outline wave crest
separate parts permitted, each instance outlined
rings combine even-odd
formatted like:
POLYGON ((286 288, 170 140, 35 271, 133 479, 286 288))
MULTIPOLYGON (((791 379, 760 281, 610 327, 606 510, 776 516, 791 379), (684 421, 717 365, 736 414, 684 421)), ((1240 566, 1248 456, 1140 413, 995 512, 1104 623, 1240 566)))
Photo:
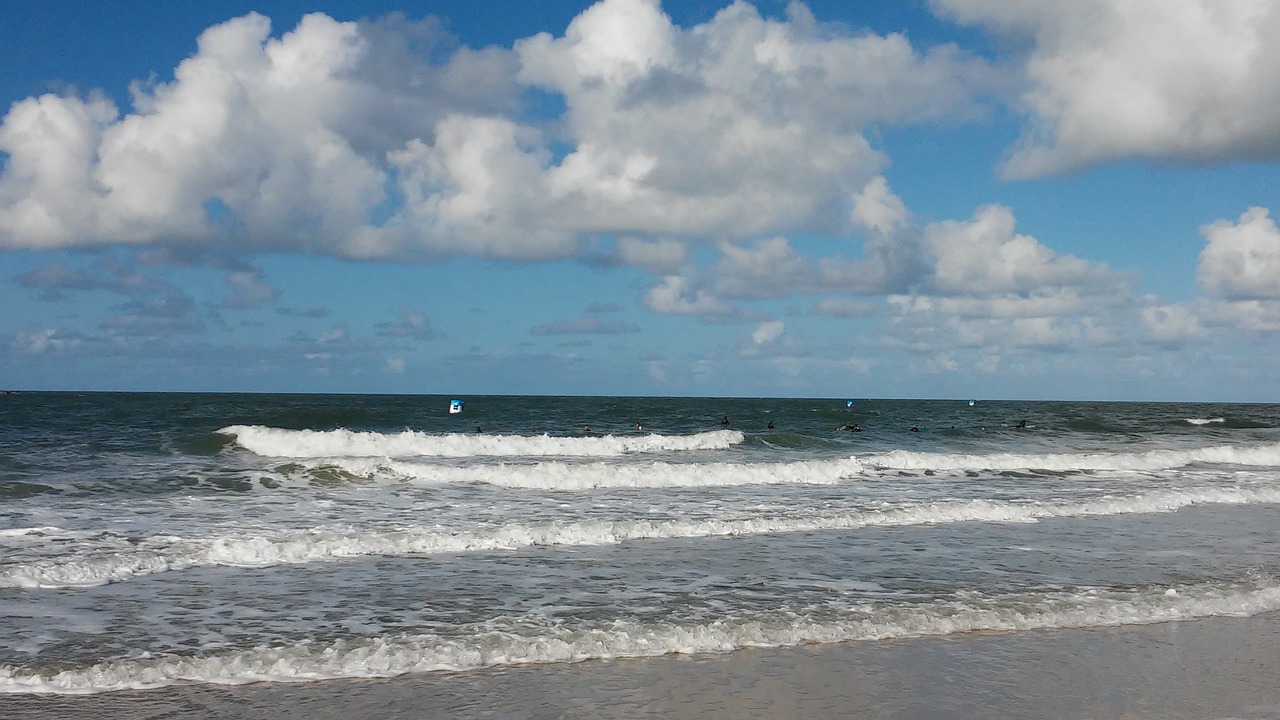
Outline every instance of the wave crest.
POLYGON ((725 449, 745 441, 744 433, 736 430, 718 430, 683 436, 651 435, 631 437, 607 435, 591 437, 570 437, 472 434, 456 433, 437 435, 410 430, 394 433, 385 433, 342 429, 319 431, 236 425, 222 428, 219 433, 233 436, 238 445, 258 455, 295 458, 353 457, 501 457, 534 456, 608 457, 639 453, 725 449))

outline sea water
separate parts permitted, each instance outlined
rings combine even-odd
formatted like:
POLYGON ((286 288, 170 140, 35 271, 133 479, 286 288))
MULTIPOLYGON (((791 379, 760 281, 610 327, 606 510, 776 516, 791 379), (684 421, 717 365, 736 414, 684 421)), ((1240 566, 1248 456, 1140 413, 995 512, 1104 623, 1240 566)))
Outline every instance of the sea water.
POLYGON ((449 396, 14 393, 0 397, 0 693, 97 693, 195 683, 305 682, 678 653, 730 653, 744 648, 915 639, 985 631, 1017 633, 1255 615, 1280 609, 1280 405, 793 399, 466 397, 463 413, 449 414, 449 396))

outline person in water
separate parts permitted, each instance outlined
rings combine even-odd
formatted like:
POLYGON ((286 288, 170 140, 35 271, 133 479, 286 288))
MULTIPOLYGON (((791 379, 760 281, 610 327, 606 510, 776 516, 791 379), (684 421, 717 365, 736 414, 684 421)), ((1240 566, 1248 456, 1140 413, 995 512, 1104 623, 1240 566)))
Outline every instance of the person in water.
POLYGON ((861 429, 858 424, 854 423, 855 424, 846 424, 839 427, 838 430, 854 432, 861 432, 861 429))
POLYGON ((775 429, 775 426, 773 421, 769 421, 768 426, 767 424, 767 429, 775 429))
POLYGON ((477 433, 482 433, 482 430, 480 426, 478 424, 475 428, 474 432, 477 433))
POLYGON ((591 434, 592 432, 589 426, 590 425, 584 425, 583 432, 585 434, 591 434))
POLYGON ((1026 420, 1024 419, 1019 421, 1015 427, 1021 429, 1025 429, 1027 426, 1026 420))
POLYGON ((920 432, 920 429, 918 425, 913 425, 910 429, 911 432, 920 432))
POLYGON ((637 422, 635 425, 635 430, 638 432, 642 432, 642 428, 641 423, 637 422))
POLYGON ((725 425, 726 426, 730 424, 730 422, 727 416, 728 415, 724 416, 720 422, 721 425, 725 425))

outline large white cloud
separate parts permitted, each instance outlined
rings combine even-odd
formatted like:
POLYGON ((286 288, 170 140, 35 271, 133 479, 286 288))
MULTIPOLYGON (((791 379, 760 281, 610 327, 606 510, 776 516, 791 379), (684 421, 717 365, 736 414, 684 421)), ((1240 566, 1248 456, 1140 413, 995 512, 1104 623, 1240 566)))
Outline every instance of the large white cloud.
POLYGON ((348 257, 431 257, 465 254, 518 259, 562 258, 585 252, 596 233, 691 240, 742 239, 795 230, 833 232, 850 227, 852 198, 885 163, 863 134, 867 127, 969 113, 992 82, 990 66, 947 45, 920 53, 901 35, 852 34, 819 23, 798 3, 785 20, 767 20, 746 2, 734 2, 703 24, 684 29, 673 24, 655 0, 604 0, 588 8, 559 36, 543 34, 517 42, 513 49, 459 50, 438 64, 415 43, 431 29, 392 19, 371 23, 343 23, 315 13, 278 38, 265 17, 253 13, 210 28, 200 35, 197 52, 176 67, 171 81, 134 86, 131 108, 123 113, 106 98, 47 95, 16 102, 0 125, 0 149, 9 156, 0 175, 0 246, 15 248, 83 247, 108 244, 230 245, 249 250, 302 250, 348 257), (565 115, 551 118, 520 110, 519 93, 530 88, 562 95, 565 115))
POLYGON ((1065 287, 1088 287, 1108 294, 1125 289, 1123 277, 1100 265, 1067 255, 1058 254, 1031 237, 1016 232, 1016 221, 1010 208, 989 204, 978 209, 969 221, 946 221, 932 224, 925 229, 924 241, 937 262, 929 290, 941 295, 978 296, 1031 296, 1065 287))
POLYGON ((1280 300, 1280 231, 1266 208, 1254 207, 1244 212, 1236 223, 1221 220, 1200 229, 1208 242, 1199 259, 1198 280, 1202 288, 1213 295, 1229 300, 1280 300))
POLYGON ((1270 0, 1084 0, 1066 2, 1011 0, 932 0, 943 14, 1031 42, 1025 70, 1030 87, 1023 97, 1033 123, 1006 162, 1005 173, 1016 178, 1068 171, 1116 158, 1220 162, 1273 159, 1280 155, 1280 43, 1280 5, 1270 0))
POLYGON ((385 154, 413 137, 432 139, 436 122, 451 112, 508 105, 513 95, 514 64, 492 53, 460 52, 446 65, 432 68, 403 49, 402 57, 388 58, 394 46, 371 41, 394 31, 390 25, 340 23, 320 14, 307 15, 293 31, 272 39, 267 18, 252 14, 210 28, 199 37, 198 51, 175 69, 172 82, 133 86, 133 112, 122 117, 108 99, 47 95, 14 103, 0 126, 0 149, 11 155, 0 178, 0 244, 10 247, 54 247, 125 243, 190 243, 237 242, 251 249, 306 249, 341 255, 367 255, 368 249, 353 244, 383 201, 388 175, 385 154), (484 92, 461 89, 472 77, 495 78, 477 85, 484 92))
POLYGON ((793 4, 787 22, 766 20, 748 3, 735 2, 704 24, 686 30, 673 25, 654 0, 604 0, 577 17, 560 39, 544 33, 518 43, 522 81, 563 94, 568 107, 564 125, 574 148, 547 175, 549 197, 576 210, 563 216, 577 229, 744 236, 813 228, 846 229, 851 196, 879 171, 884 161, 861 133, 868 124, 908 122, 970 109, 974 93, 989 81, 986 64, 964 59, 950 46, 922 56, 902 36, 842 36, 819 26, 801 4, 793 4))

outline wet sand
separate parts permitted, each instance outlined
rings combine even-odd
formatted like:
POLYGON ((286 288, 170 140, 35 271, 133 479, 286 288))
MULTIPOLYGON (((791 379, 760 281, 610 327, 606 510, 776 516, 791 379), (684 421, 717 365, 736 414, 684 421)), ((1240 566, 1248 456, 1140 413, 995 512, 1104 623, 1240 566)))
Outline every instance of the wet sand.
POLYGON ((1143 626, 1001 634, 983 634, 772 649, 750 649, 727 655, 682 656, 559 665, 520 666, 462 673, 434 673, 390 679, 252 685, 229 687, 201 685, 87 696, 0 696, 0 718, 260 719, 441 718, 551 719, 556 718, 889 718, 905 720, 976 718, 1171 718, 1280 720, 1280 613, 1244 619, 1226 618, 1143 626))

